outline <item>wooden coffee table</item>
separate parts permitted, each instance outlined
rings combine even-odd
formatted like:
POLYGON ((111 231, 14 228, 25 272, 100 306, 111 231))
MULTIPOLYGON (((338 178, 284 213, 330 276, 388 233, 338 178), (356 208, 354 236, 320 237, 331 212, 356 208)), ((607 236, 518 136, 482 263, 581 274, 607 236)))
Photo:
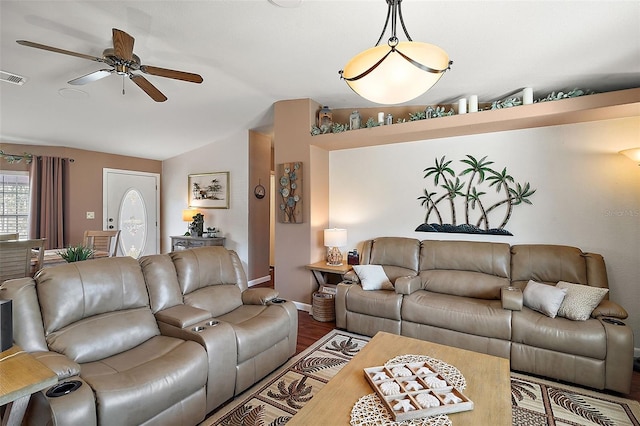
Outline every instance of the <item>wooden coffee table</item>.
POLYGON ((361 397, 374 392, 364 377, 364 368, 382 365, 390 359, 400 355, 426 355, 443 361, 457 368, 466 379, 467 387, 463 392, 474 404, 474 409, 470 411, 448 414, 454 425, 512 425, 510 382, 510 368, 508 359, 478 353, 379 331, 371 341, 296 414, 286 425, 348 425, 350 421, 350 413, 353 406, 361 397))

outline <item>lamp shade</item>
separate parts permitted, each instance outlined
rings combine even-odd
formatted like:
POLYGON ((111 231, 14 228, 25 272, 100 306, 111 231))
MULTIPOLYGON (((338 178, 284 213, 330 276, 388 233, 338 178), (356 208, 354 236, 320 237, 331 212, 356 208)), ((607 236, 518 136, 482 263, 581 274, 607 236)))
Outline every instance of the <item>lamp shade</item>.
POLYGON ((331 229, 324 229, 324 245, 327 247, 343 247, 347 245, 347 229, 342 229, 335 228, 331 229))
POLYGON ((439 47, 428 43, 408 41, 403 41, 392 47, 388 45, 380 45, 361 52, 350 60, 344 68, 342 76, 352 90, 364 98, 380 104, 397 104, 412 100, 424 93, 435 84, 449 67, 449 58, 446 52, 439 47))
POLYGON ((633 148, 620 151, 619 153, 626 156, 627 157, 639 165, 640 165, 640 147, 636 147, 638 148, 633 148))
POLYGON ((186 209, 182 210, 182 220, 186 222, 190 222, 193 220, 193 216, 194 216, 199 212, 195 209, 186 209))

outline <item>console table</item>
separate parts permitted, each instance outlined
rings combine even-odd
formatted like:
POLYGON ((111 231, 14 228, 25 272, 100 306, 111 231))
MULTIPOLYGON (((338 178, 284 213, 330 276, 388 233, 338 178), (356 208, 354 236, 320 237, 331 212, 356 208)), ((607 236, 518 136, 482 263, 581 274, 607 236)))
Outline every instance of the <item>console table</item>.
POLYGON ((203 237, 181 236, 171 236, 171 251, 175 251, 198 247, 211 246, 224 246, 225 238, 223 237, 203 237))

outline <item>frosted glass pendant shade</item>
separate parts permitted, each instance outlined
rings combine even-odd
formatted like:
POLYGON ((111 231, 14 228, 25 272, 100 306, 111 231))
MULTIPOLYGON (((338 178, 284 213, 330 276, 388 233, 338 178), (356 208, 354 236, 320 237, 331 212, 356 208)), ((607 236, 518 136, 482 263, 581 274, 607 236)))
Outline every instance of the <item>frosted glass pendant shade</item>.
POLYGON ((428 43, 408 41, 398 42, 395 48, 388 45, 380 45, 361 52, 349 61, 342 72, 342 76, 353 91, 367 100, 382 104, 398 104, 412 100, 424 93, 434 85, 449 67, 450 63, 447 53, 439 47, 428 43))

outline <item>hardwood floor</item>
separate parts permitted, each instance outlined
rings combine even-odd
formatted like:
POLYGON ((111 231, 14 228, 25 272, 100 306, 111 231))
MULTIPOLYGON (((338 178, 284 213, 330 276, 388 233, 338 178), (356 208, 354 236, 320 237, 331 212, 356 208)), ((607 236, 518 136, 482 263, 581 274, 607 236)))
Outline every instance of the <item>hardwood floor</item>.
MULTIPOLYGON (((307 312, 303 311, 298 311, 298 337, 296 354, 301 352, 319 339, 335 328, 335 321, 331 322, 321 322, 314 320, 312 316, 307 312)), ((640 372, 634 370, 632 378, 631 393, 626 395, 617 393, 607 392, 614 395, 632 399, 640 402, 640 372)), ((270 283, 265 283, 257 286, 270 287, 270 283)))

